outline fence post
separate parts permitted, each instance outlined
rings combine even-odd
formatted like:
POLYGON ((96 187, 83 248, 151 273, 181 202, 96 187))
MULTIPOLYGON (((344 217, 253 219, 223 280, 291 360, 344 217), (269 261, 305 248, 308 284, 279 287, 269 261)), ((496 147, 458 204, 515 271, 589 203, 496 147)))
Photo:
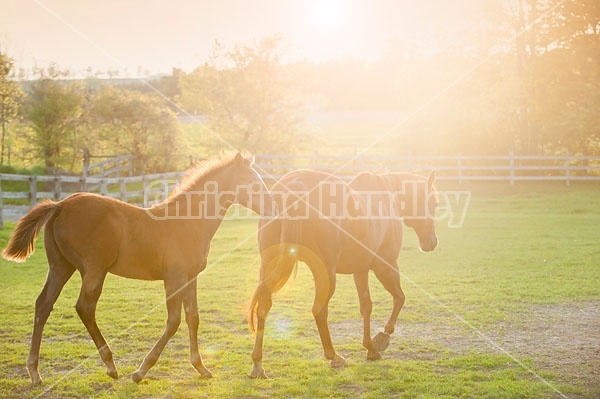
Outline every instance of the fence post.
POLYGON ((357 159, 358 169, 355 168, 355 173, 359 173, 367 171, 365 168, 366 165, 365 156, 364 154, 360 154, 357 159))
POLYGON ((29 191, 30 206, 34 206, 36 204, 37 200, 37 175, 36 177, 35 175, 30 177, 30 193, 29 191))
POLYGON ((4 225, 3 224, 3 196, 1 180, 0 181, 0 229, 3 229, 4 225))
POLYGON ((148 195, 147 191, 148 183, 148 178, 145 174, 142 179, 143 183, 143 206, 144 208, 148 208, 148 195))
POLYGON ((514 185, 515 183, 515 163, 514 154, 515 153, 511 152, 509 154, 509 164, 510 170, 509 174, 510 176, 509 181, 511 185, 514 185))
POLYGON ((90 153, 88 148, 84 148, 83 153, 84 151, 83 168, 83 176, 87 176, 88 175, 88 171, 90 164, 90 153))
POLYGON ((87 192, 87 179, 85 176, 81 176, 80 179, 80 192, 87 192))
POLYGON ((106 179, 101 179, 101 195, 106 196, 108 195, 107 183, 106 179))
POLYGON ((570 186, 570 156, 568 152, 565 157, 565 182, 566 186, 570 186))
POLYGON ((459 185, 462 184, 462 157, 460 153, 458 153, 457 156, 457 167, 458 181, 459 185))
POLYGON ((54 182, 55 188, 54 192, 54 196, 56 201, 60 201, 62 193, 62 181, 60 177, 58 176, 56 176, 54 182))
POLYGON ((120 199, 125 202, 126 202, 127 197, 126 194, 127 194, 126 189, 126 184, 124 179, 121 179, 120 182, 120 199))

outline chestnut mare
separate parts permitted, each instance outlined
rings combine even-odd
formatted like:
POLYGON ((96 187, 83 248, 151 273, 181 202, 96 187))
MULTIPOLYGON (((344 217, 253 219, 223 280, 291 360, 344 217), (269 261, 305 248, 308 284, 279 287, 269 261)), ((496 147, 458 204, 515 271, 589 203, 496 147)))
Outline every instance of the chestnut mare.
POLYGON ((26 364, 33 383, 42 383, 38 368, 39 352, 43 328, 63 287, 77 269, 81 274, 82 284, 76 310, 94 342, 110 377, 117 379, 118 375, 111 350, 96 323, 95 310, 107 273, 129 278, 145 280, 164 280, 168 316, 164 332, 132 377, 135 382, 140 382, 158 359, 165 346, 180 326, 182 303, 189 331, 191 363, 202 377, 212 377, 211 373, 205 366, 198 350, 197 333, 199 321, 197 301, 197 276, 206 266, 211 240, 231 204, 238 203, 264 215, 272 214, 272 202, 262 179, 252 167, 252 161, 239 153, 232 153, 199 164, 176 192, 163 202, 148 209, 139 208, 117 200, 93 194, 78 193, 58 202, 47 201, 36 205, 19 222, 2 255, 5 259, 22 262, 33 253, 35 239, 40 229, 45 225, 44 242, 49 265, 46 282, 36 302, 33 332, 29 355, 26 364))
POLYGON ((250 377, 267 378, 262 363, 265 320, 272 305, 272 295, 286 283, 298 261, 306 263, 314 276, 315 296, 312 310, 323 346, 325 358, 331 361, 331 367, 342 367, 346 361, 335 352, 328 327, 328 303, 336 288, 336 273, 353 274, 364 324, 363 345, 367 350, 367 359, 374 360, 380 358, 380 352, 386 349, 389 343, 389 334, 393 333, 396 321, 405 299, 400 283, 397 261, 402 242, 402 222, 416 231, 422 251, 431 251, 438 245, 433 218, 437 204, 437 194, 433 185, 435 177, 432 172, 429 178, 404 173, 373 174, 364 172, 348 184, 331 175, 316 171, 302 170, 286 174, 271 188, 271 195, 282 212, 277 219, 259 221, 259 246, 261 257, 260 281, 250 302, 249 315, 250 327, 256 335, 252 354, 253 366, 250 377), (368 275, 370 269, 393 298, 393 310, 383 332, 371 340, 370 317, 372 306, 369 290, 368 275))

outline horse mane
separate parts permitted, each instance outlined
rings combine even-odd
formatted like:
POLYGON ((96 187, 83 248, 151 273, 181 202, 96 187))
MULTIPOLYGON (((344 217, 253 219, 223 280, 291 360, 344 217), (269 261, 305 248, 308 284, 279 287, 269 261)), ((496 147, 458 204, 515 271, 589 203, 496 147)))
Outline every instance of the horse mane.
MULTIPOLYGON (((394 172, 390 173, 387 173, 387 179, 399 179, 400 181, 407 180, 424 180, 426 184, 429 177, 407 172, 394 172)), ((431 188, 434 194, 435 201, 439 200, 439 194, 434 183, 431 188)), ((389 183, 392 184, 394 183, 389 183)))
POLYGON ((220 156, 216 156, 203 160, 199 161, 196 165, 189 169, 178 188, 167 198, 163 204, 169 204, 175 201, 180 194, 191 191, 201 183, 207 181, 213 176, 233 164, 238 154, 241 154, 245 159, 249 159, 247 153, 239 153, 235 151, 225 151, 220 156))

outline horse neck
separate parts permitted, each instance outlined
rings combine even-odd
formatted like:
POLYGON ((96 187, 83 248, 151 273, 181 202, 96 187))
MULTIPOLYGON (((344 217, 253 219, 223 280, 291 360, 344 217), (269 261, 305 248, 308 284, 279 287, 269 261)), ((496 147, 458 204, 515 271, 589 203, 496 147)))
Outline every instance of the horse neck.
POLYGON ((162 203, 152 209, 157 216, 167 219, 171 218, 180 220, 202 231, 203 235, 211 237, 214 235, 225 217, 227 211, 233 202, 233 198, 228 198, 229 194, 233 195, 234 189, 231 179, 231 174, 225 169, 199 179, 188 188, 162 203))
MULTIPOLYGON (((412 209, 415 193, 414 189, 415 181, 421 183, 419 176, 408 173, 391 173, 386 176, 392 189, 397 195, 396 199, 397 203, 397 210, 400 216, 407 216, 408 212, 407 213, 408 208, 412 209), (403 200, 405 202, 405 206, 399 206, 403 200)), ((422 183, 426 185, 426 182, 422 183)))

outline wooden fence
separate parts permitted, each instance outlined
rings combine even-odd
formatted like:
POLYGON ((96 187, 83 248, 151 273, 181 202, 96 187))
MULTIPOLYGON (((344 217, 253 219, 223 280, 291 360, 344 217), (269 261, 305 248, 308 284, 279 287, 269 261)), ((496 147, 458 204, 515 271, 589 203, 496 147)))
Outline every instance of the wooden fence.
POLYGON ((460 183, 470 181, 504 181, 511 184, 520 181, 564 181, 567 186, 574 181, 592 180, 600 182, 600 156, 522 156, 511 154, 504 156, 465 156, 461 155, 445 156, 427 156, 405 155, 401 156, 341 155, 335 156, 318 154, 315 150, 312 154, 301 155, 264 154, 256 157, 256 165, 265 178, 278 178, 289 171, 301 168, 309 168, 335 174, 347 180, 363 171, 381 172, 388 171, 409 171, 417 173, 427 173, 434 169, 440 180, 448 180, 460 183))
MULTIPOLYGON (((387 171, 410 171, 418 173, 425 173, 435 170, 439 180, 449 180, 459 183, 471 181, 501 181, 513 184, 520 181, 561 181, 568 185, 574 181, 600 181, 600 157, 588 156, 519 156, 511 154, 504 156, 410 156, 362 156, 342 155, 338 156, 324 155, 315 152, 307 155, 264 154, 256 157, 255 165, 263 177, 269 182, 292 170, 307 168, 333 173, 347 180, 364 171, 382 172, 387 171)), ((128 177, 52 176, 36 176, 0 174, 0 225, 3 216, 13 219, 20 217, 34 204, 41 199, 63 199, 75 192, 93 192, 142 206, 149 206, 147 193, 157 198, 167 190, 171 190, 175 184, 184 176, 185 172, 167 173, 128 177)))
POLYGON ((103 178, 80 176, 37 176, 6 174, 0 174, 0 226, 4 218, 16 219, 25 214, 29 208, 41 200, 46 199, 61 200, 76 192, 93 192, 118 199, 141 206, 150 206, 149 199, 153 198, 162 199, 166 191, 170 192, 186 173, 184 171, 167 173, 128 177, 103 178))
POLYGON ((125 155, 113 157, 97 163, 90 165, 90 157, 89 152, 86 152, 84 159, 83 176, 98 177, 116 177, 125 175, 129 176, 133 176, 133 163, 134 157, 130 155, 125 155))

